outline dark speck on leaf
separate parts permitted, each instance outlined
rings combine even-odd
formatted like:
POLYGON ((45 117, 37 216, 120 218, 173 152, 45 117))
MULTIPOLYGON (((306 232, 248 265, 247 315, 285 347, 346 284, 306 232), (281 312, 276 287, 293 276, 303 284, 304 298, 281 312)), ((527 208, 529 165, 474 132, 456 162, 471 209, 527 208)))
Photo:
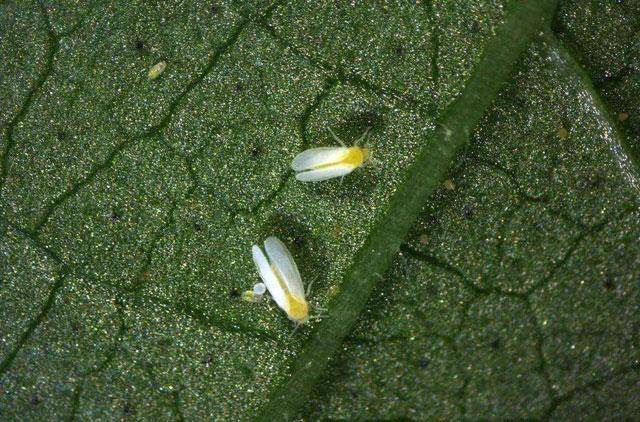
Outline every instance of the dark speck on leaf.
POLYGON ((136 40, 134 44, 136 50, 141 51, 144 49, 144 42, 141 40, 136 40))
POLYGON ((198 223, 194 223, 194 229, 196 232, 200 232, 204 229, 203 228, 202 224, 198 223))
POLYGON ((405 49, 401 46, 396 46, 393 51, 394 51, 394 54, 399 57, 403 57, 405 54, 405 49))
POLYGON ((125 403, 123 407, 123 412, 125 415, 129 415, 133 413, 133 409, 130 403, 125 403))
POLYGON ((293 242, 295 245, 295 246, 299 248, 303 246, 305 242, 305 241, 304 237, 300 236, 296 236, 295 238, 294 236, 293 242))
POLYGON ((472 205, 465 205, 463 208, 463 213, 465 217, 469 219, 473 217, 474 213, 474 210, 472 205))
POLYGON ((240 292, 236 289, 235 288, 230 291, 229 296, 234 299, 236 299, 240 298, 241 295, 240 292))
POLYGON ((436 296, 439 292, 438 286, 434 283, 429 283, 425 288, 425 292, 430 296, 436 296))
POLYGON ((208 355, 206 358, 201 361, 202 364, 206 366, 210 365, 212 363, 213 359, 211 355, 208 355))
POLYGON ((595 172, 586 178, 579 180, 577 184, 578 188, 583 191, 590 191, 599 187, 603 184, 604 180, 604 176, 600 173, 595 172))
POLYGON ((216 15, 217 16, 220 12, 220 7, 216 4, 215 3, 210 6, 210 11, 212 15, 216 15))
POLYGON ((425 220, 428 227, 434 227, 439 225, 441 223, 440 222, 437 216, 432 214, 431 214, 427 216, 425 220))
POLYGON ((121 218, 121 214, 116 211, 115 210, 111 212, 110 217, 109 217, 112 222, 116 222, 120 220, 121 218))
POLYGON ((255 158, 259 156, 263 153, 263 149, 262 146, 258 145, 251 150, 251 156, 255 158))
POLYGON ((589 182, 592 188, 596 188, 602 185, 604 181, 604 176, 600 173, 595 173, 589 178, 589 182))
POLYGON ((167 337, 160 338, 157 342, 158 346, 163 347, 161 348, 166 348, 172 345, 174 341, 174 338, 172 337, 167 336, 167 337))
POLYGON ((497 350, 500 348, 501 344, 500 340, 501 339, 497 338, 491 342, 490 345, 493 350, 497 350))
POLYGON ((425 369, 430 365, 430 360, 426 358, 420 358, 417 363, 420 368, 425 369))
POLYGON ((558 362, 558 366, 564 370, 567 371, 571 370, 572 367, 573 369, 574 363, 573 365, 573 360, 566 356, 561 356, 558 362))
POLYGON ((604 284, 605 289, 609 290, 613 290, 615 287, 615 285, 611 277, 606 277, 603 284, 604 284))

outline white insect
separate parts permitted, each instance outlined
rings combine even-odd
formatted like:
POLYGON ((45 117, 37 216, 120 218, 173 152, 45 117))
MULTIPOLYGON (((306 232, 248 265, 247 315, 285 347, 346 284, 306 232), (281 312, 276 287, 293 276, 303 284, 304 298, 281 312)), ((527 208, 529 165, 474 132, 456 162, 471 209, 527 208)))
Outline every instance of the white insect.
POLYGON ((360 147, 359 143, 368 135, 369 127, 364 133, 351 147, 347 147, 329 127, 329 130, 336 141, 340 143, 341 147, 323 147, 308 149, 297 155, 292 162, 291 166, 293 170, 297 172, 296 179, 305 182, 310 182, 321 181, 338 177, 343 177, 358 168, 364 165, 370 158, 370 151, 368 147, 360 147))
POLYGON ((268 259, 257 244, 252 246, 252 255, 260 276, 277 305, 287 313, 288 318, 298 325, 303 324, 309 320, 309 307, 299 271, 291 253, 281 241, 272 235, 265 240, 264 246, 268 259))
POLYGON ((150 80, 154 80, 158 78, 164 71, 165 70, 167 65, 165 61, 160 61, 149 69, 148 74, 148 79, 150 80))
POLYGON ((263 297, 266 292, 266 285, 261 282, 254 285, 252 290, 248 290, 243 293, 242 297, 244 301, 256 303, 261 301, 263 297))

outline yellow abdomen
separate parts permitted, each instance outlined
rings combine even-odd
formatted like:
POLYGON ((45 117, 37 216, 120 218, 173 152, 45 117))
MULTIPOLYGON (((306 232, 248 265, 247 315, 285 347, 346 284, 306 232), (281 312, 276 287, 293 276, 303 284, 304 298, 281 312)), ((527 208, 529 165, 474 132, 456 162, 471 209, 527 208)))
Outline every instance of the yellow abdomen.
POLYGON ((287 295, 287 313, 289 318, 294 321, 300 323, 305 323, 308 319, 308 306, 307 302, 303 298, 302 300, 292 295, 287 295))
POLYGON ((352 165, 354 167, 359 167, 368 159, 369 153, 367 148, 362 148, 358 146, 355 146, 348 148, 346 153, 344 157, 341 161, 341 163, 352 165))

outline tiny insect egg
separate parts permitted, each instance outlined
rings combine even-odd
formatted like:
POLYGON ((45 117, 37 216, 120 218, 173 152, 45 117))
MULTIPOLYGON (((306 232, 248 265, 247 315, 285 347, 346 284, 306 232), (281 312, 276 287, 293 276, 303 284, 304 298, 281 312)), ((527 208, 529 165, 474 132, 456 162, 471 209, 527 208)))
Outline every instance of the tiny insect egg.
POLYGON ((149 69, 148 74, 148 76, 149 80, 153 80, 158 78, 164 71, 165 70, 167 65, 165 61, 160 61, 149 69))
POLYGON ((265 294, 267 289, 265 284, 261 282, 256 284, 255 284, 253 288, 253 292, 256 296, 257 295, 261 296, 265 294))

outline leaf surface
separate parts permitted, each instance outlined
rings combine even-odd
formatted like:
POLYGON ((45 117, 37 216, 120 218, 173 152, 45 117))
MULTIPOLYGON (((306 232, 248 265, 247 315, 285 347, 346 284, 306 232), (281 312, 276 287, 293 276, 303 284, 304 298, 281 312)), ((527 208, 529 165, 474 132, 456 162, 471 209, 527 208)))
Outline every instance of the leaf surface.
POLYGON ((635 4, 593 5, 587 15, 579 2, 564 1, 548 31, 554 1, 473 1, 359 4, 242 2, 88 2, 82 6, 63 1, 1 3, 0 154, 0 416, 4 419, 249 419, 259 415, 270 418, 523 417, 568 417, 578 412, 595 417, 638 414, 637 403, 622 393, 637 384, 638 164, 635 25, 640 14, 635 4), (251 304, 239 299, 258 280, 249 247, 275 234, 291 248, 306 284, 312 283, 311 305, 329 307, 328 316, 296 331, 274 303, 251 304), (293 157, 305 148, 334 145, 328 127, 348 142, 356 139, 371 126, 370 146, 377 163, 338 181, 310 185, 297 182, 288 168, 293 157), (163 60, 168 67, 158 79, 148 80, 148 69, 163 60))

